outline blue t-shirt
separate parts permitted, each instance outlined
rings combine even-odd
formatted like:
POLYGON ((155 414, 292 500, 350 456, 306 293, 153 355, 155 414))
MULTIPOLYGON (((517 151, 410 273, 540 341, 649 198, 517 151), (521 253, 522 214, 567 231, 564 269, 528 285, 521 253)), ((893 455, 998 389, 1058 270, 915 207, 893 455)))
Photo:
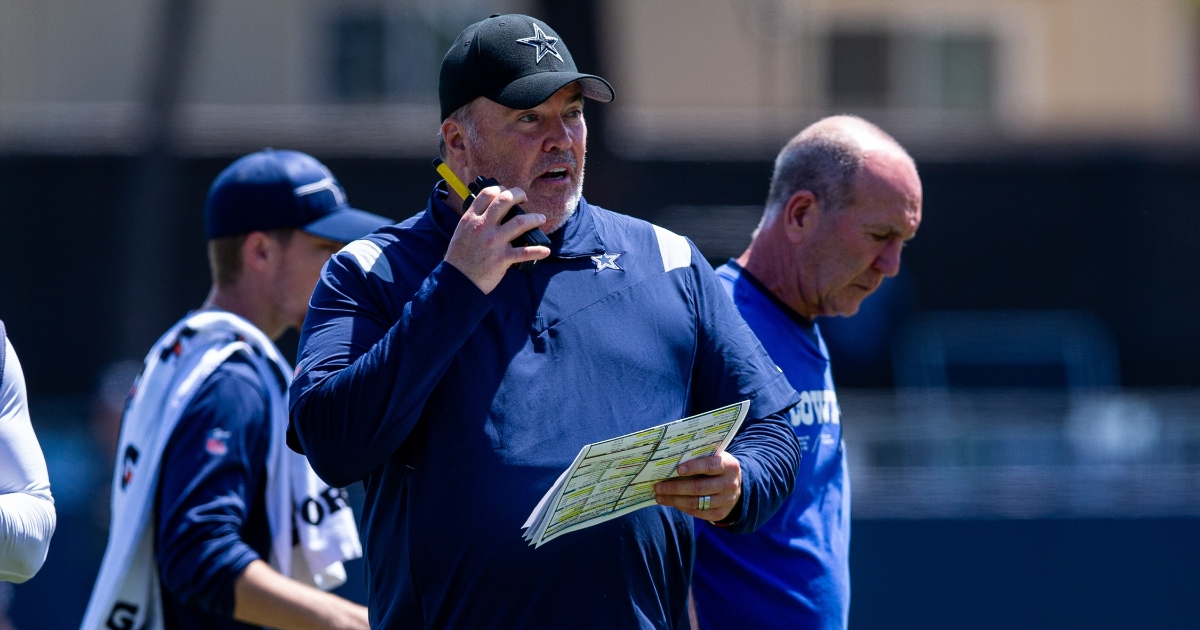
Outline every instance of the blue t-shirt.
POLYGON ((740 312, 793 387, 800 392, 800 402, 786 415, 804 451, 793 494, 773 518, 753 535, 734 536, 701 522, 697 528, 697 556, 693 590, 700 626, 706 630, 737 628, 839 629, 846 628, 850 594, 849 581, 850 495, 839 410, 833 384, 828 353, 816 324, 795 313, 732 260, 716 271, 740 312))
POLYGON ((558 538, 536 550, 523 540, 521 524, 583 445, 750 398, 750 416, 729 449, 743 465, 743 499, 732 515, 732 530, 749 531, 767 520, 790 492, 799 458, 798 443, 782 415, 798 398, 744 323, 710 267, 689 241, 652 225, 581 202, 565 226, 551 235, 552 255, 529 274, 512 268, 488 296, 443 258, 460 217, 435 192, 424 212, 349 245, 327 264, 310 303, 291 400, 295 434, 317 473, 336 487, 365 479, 364 540, 372 626, 387 628, 671 628, 686 624, 686 599, 694 548, 692 517, 658 505, 558 538))
POLYGON ((266 462, 271 436, 268 393, 254 367, 243 357, 235 355, 221 365, 205 380, 185 409, 163 452, 156 498, 156 530, 155 549, 162 589, 165 626, 166 630, 199 630, 203 629, 246 630, 257 627, 233 621, 235 581, 253 560, 269 558, 271 538, 265 507, 266 462))

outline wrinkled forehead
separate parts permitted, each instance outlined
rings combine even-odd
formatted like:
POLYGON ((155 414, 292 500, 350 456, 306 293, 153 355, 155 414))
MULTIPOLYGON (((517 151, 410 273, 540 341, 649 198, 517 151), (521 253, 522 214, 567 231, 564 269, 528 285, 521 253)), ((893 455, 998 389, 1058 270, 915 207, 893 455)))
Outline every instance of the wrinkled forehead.
POLYGON ((860 192, 868 196, 904 198, 906 204, 919 211, 922 200, 922 185, 914 163, 908 155, 900 151, 881 148, 876 150, 864 152, 863 168, 859 172, 855 183, 856 193, 860 192))
POLYGON ((846 219, 858 225, 887 229, 907 239, 915 235, 921 221, 922 194, 919 178, 910 160, 890 159, 867 159, 856 177, 854 190, 848 207, 851 211, 846 219))

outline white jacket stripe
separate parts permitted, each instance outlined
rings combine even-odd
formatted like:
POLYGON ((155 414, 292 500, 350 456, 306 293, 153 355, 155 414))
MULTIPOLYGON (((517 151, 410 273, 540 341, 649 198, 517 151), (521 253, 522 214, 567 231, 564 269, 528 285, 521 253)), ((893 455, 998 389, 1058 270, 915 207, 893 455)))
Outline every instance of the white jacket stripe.
POLYGON ((691 248, 685 238, 654 224, 653 228, 658 244, 660 254, 663 264, 664 272, 668 272, 674 269, 689 267, 691 263, 691 248))
POLYGON ((379 245, 369 240, 362 239, 349 243, 338 253, 346 253, 351 255, 365 274, 374 273, 386 282, 393 282, 393 274, 388 260, 379 245))

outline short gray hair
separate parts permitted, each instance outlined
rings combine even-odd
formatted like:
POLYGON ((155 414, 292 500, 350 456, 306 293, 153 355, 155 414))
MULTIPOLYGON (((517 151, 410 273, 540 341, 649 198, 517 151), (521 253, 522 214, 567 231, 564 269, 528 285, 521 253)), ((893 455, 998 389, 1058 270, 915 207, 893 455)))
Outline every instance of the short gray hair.
MULTIPOLYGON (((474 101, 471 101, 458 108, 447 117, 447 120, 453 119, 462 124, 469 140, 473 143, 478 143, 479 135, 478 128, 475 119, 475 112, 473 107, 474 101)), ((444 137, 439 128, 438 137, 438 147, 439 155, 444 161, 447 156, 447 149, 444 137)))
POLYGON ((864 164, 864 150, 857 131, 874 135, 903 152, 899 144, 883 130, 861 118, 850 116, 838 116, 825 119, 809 126, 789 141, 777 156, 764 212, 759 229, 775 219, 781 210, 796 193, 802 190, 809 190, 825 208, 837 210, 852 202, 854 190, 854 180, 864 164))

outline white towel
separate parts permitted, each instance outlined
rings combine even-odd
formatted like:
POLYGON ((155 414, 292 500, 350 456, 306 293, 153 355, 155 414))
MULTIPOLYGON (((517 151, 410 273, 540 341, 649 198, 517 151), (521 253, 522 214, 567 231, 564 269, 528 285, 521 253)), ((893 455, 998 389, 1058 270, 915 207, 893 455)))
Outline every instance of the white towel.
POLYGON ((274 432, 268 448, 266 506, 272 539, 271 566, 284 575, 329 591, 345 582, 344 561, 360 557, 362 552, 354 517, 340 490, 332 490, 316 476, 305 458, 284 447, 288 411, 286 392, 292 371, 269 338, 243 318, 223 311, 200 311, 180 321, 155 344, 133 389, 124 415, 112 488, 110 537, 101 568, 80 630, 161 630, 163 626, 152 513, 162 453, 180 417, 202 383, 227 359, 239 352, 254 365, 271 396, 270 405, 274 432))

